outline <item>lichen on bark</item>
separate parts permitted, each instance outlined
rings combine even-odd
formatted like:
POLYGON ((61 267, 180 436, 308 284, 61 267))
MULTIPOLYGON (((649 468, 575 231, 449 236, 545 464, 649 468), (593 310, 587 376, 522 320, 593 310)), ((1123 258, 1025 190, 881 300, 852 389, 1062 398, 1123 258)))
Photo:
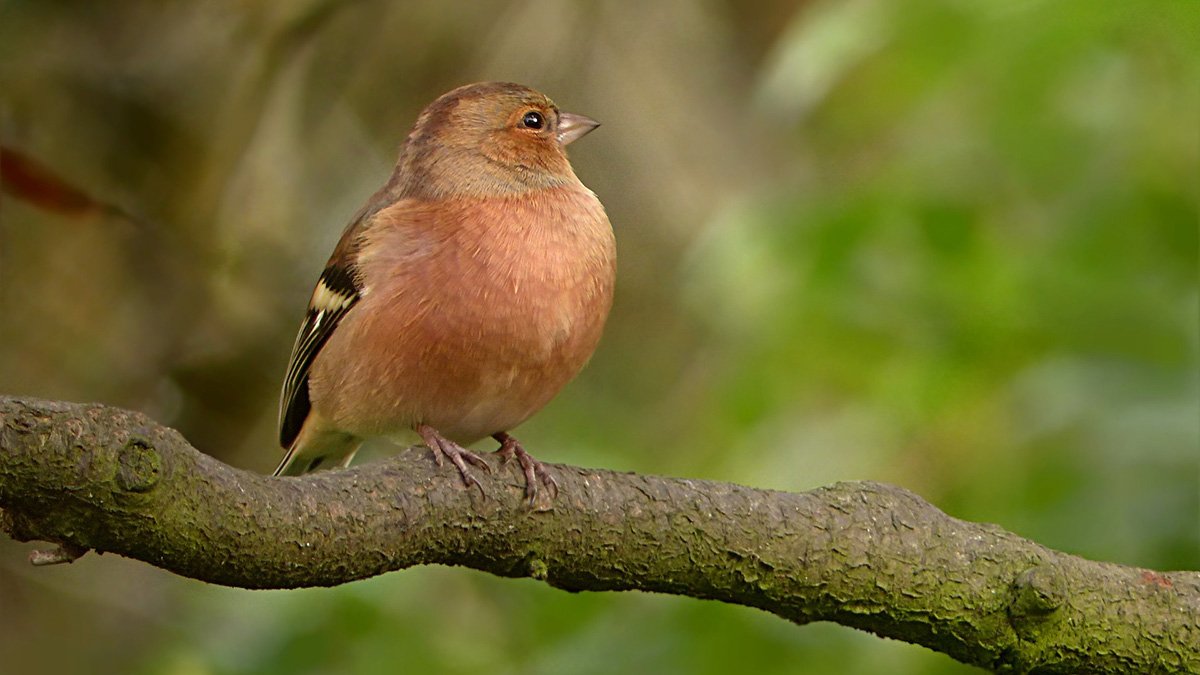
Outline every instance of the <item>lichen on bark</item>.
POLYGON ((525 506, 522 478, 512 465, 479 476, 486 496, 463 488, 453 472, 440 471, 421 448, 367 466, 294 478, 276 478, 239 471, 195 450, 177 433, 133 412, 102 406, 0 397, 0 527, 19 540, 45 540, 57 545, 40 562, 66 562, 88 550, 118 553, 191 578, 243 588, 290 588, 334 585, 424 563, 466 566, 508 577, 530 577, 567 590, 639 590, 683 595, 757 607, 794 622, 830 621, 922 645, 983 668, 1016 672, 1200 672, 1200 573, 1158 572, 1090 561, 1045 548, 992 525, 955 520, 904 489, 875 483, 843 483, 803 493, 784 493, 715 482, 646 476, 554 465, 561 493, 548 511, 525 506))

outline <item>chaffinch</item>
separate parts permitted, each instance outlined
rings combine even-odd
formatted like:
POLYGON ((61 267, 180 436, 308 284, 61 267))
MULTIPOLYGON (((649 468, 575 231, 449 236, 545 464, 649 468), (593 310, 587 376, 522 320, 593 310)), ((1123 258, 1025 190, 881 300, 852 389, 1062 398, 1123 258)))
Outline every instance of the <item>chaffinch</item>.
POLYGON ((561 112, 547 96, 518 84, 490 82, 463 86, 438 98, 422 112, 402 147, 391 178, 350 221, 317 282, 291 354, 280 405, 280 442, 287 452, 275 475, 298 475, 315 469, 348 465, 364 439, 417 431, 440 465, 449 458, 467 486, 478 485, 468 465, 488 470, 486 462, 463 446, 489 435, 498 440, 502 458, 517 458, 525 478, 527 497, 533 502, 541 483, 556 494, 555 479, 508 432, 542 408, 580 371, 596 347, 611 305, 615 275, 615 243, 610 223, 598 198, 574 175, 564 148, 599 125, 589 117, 561 112))

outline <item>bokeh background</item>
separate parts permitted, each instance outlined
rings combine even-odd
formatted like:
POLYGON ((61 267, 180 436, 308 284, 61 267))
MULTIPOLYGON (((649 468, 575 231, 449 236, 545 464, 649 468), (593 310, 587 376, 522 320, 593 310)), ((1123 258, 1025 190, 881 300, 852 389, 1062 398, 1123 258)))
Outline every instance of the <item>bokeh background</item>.
MULTIPOLYGON (((501 2, 50 2, 1 0, 0 13, 0 137, 8 153, 0 229, 0 392, 133 407, 179 429, 200 449, 250 471, 272 470, 278 387, 310 287, 348 217, 387 178, 397 146, 422 106, 459 83, 496 78, 527 83, 605 124, 571 149, 578 175, 605 201, 619 238, 619 292, 606 336, 589 369, 519 435, 544 460, 800 490, 840 480, 870 479, 905 485, 959 518, 993 522, 1054 548, 1103 560, 1162 569, 1200 568, 1200 336, 1197 202, 1200 177, 1200 2, 936 0, 501 2), (89 198, 27 183, 34 162, 89 198)), ((447 567, 415 569, 324 591, 252 592, 206 586, 110 554, 47 570, 28 567, 25 546, 0 540, 0 660, 4 672, 235 675, 257 673, 974 673, 936 653, 831 625, 796 626, 750 609, 644 594, 572 594, 447 567)))

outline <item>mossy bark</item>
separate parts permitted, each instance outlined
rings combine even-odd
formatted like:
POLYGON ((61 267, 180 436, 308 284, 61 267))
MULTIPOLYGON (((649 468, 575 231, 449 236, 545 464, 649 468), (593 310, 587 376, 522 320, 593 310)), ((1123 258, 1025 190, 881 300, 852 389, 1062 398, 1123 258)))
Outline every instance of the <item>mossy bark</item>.
POLYGON ((992 525, 957 521, 903 489, 874 483, 843 483, 795 495, 729 484, 552 466, 561 490, 553 504, 531 509, 523 501, 523 481, 514 465, 478 475, 484 491, 463 488, 455 471, 440 470, 421 449, 362 467, 295 478, 274 478, 233 469, 193 449, 179 434, 138 414, 109 407, 0 397, 0 523, 15 539, 52 541, 63 547, 42 561, 70 560, 88 550, 118 553, 194 579, 244 588, 287 588, 334 585, 420 564, 462 565, 508 577, 534 577, 564 590, 644 590, 755 606, 797 623, 831 621, 945 652, 958 660, 998 671, 1054 673, 1200 672, 1200 573, 1158 572, 1084 560, 1042 547, 992 525))

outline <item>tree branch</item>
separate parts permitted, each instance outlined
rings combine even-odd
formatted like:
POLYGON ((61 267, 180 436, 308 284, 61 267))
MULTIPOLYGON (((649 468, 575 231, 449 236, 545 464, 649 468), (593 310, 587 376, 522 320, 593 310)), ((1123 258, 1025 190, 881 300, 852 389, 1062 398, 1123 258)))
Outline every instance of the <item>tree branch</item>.
POLYGON ((68 562, 89 549, 128 556, 197 580, 248 588, 289 588, 334 585, 420 564, 463 565, 506 577, 534 577, 564 590, 644 590, 730 602, 764 609, 796 623, 827 620, 938 650, 968 664, 996 670, 1048 673, 1200 672, 1200 573, 1165 573, 1094 562, 1047 549, 995 526, 955 520, 903 489, 874 483, 844 483, 799 494, 765 491, 729 484, 553 466, 561 491, 551 508, 536 511, 523 504, 520 471, 493 463, 494 471, 478 476, 487 495, 462 487, 456 472, 438 470, 426 452, 414 451, 363 467, 296 478, 274 478, 233 469, 193 449, 178 433, 133 412, 102 406, 0 397, 0 526, 18 540, 46 540, 60 545, 42 562, 68 562))

